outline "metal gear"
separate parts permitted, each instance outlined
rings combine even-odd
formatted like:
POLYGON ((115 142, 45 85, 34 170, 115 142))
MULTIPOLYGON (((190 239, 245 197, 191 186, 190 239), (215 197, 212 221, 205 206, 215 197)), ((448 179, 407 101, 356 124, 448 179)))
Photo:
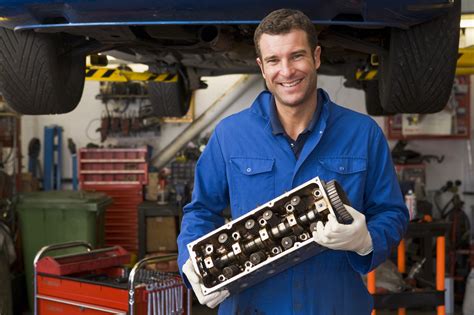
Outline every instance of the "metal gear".
POLYGON ((337 218, 338 222, 345 224, 349 224, 352 223, 353 219, 352 217, 346 209, 344 205, 345 204, 350 206, 350 202, 347 196, 342 188, 338 182, 334 180, 332 180, 326 183, 326 190, 329 200, 337 218))

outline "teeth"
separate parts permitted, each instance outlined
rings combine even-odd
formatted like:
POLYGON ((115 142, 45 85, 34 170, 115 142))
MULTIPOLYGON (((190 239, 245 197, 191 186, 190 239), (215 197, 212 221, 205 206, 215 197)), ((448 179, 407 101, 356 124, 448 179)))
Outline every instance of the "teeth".
POLYGON ((287 87, 292 87, 300 83, 303 80, 299 79, 301 80, 298 80, 290 82, 281 83, 282 86, 287 87))

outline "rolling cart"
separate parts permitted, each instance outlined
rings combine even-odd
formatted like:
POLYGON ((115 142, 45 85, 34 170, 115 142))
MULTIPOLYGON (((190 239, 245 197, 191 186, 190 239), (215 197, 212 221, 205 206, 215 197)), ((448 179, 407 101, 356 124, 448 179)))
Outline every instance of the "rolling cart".
POLYGON ((143 268, 148 264, 176 259, 176 255, 171 255, 156 257, 149 257, 141 260, 131 269, 123 265, 130 263, 130 254, 120 246, 109 247, 100 249, 93 249, 89 243, 81 241, 71 242, 51 245, 43 247, 37 254, 34 260, 34 315, 54 314, 83 315, 124 314, 137 315, 172 315, 191 314, 191 291, 185 287, 182 280, 178 274, 150 270, 143 268), (70 249, 79 247, 86 248, 83 252, 53 257, 45 254, 52 251, 70 249))

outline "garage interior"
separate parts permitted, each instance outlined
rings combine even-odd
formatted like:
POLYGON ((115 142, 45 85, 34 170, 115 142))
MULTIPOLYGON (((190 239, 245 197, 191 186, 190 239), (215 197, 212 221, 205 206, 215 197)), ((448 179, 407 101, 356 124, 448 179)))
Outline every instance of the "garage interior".
MULTIPOLYGON (((207 88, 194 91, 186 114, 181 117, 158 117, 150 113, 148 83, 171 79, 150 77, 147 66, 108 56, 108 66, 92 65, 89 57, 84 91, 79 105, 70 113, 55 115, 21 115, 14 112, 0 95, 0 280, 0 315, 34 314, 40 287, 52 301, 59 290, 47 289, 48 284, 61 282, 61 299, 72 300, 71 309, 100 295, 97 304, 104 303, 111 309, 128 308, 130 286, 134 289, 136 314, 150 314, 151 298, 168 307, 163 314, 217 314, 216 308, 212 310, 200 305, 183 283, 179 275, 176 257, 182 207, 190 201, 196 163, 217 123, 223 118, 246 108, 266 86, 260 74, 244 74, 204 77, 207 88), (70 275, 71 270, 82 275, 87 274, 90 287, 79 287, 70 275), (136 279, 153 279, 145 286, 133 286, 128 277, 136 271, 136 279), (105 270, 110 279, 98 276, 99 271, 105 270)), ((474 217, 474 18, 462 20, 457 71, 450 99, 444 110, 431 114, 402 114, 373 116, 388 140, 400 185, 412 218, 405 238, 393 252, 391 259, 363 278, 375 301, 375 314, 474 314, 474 233, 472 227, 474 217)), ((318 87, 325 89, 334 102, 366 115, 366 95, 363 90, 346 87, 341 76, 318 75, 318 87)), ((464 0, 462 12, 466 16, 474 16, 474 5, 464 0)), ((107 307, 97 306, 94 314, 107 311, 107 307)), ((369 76, 360 80, 377 80, 369 76)))

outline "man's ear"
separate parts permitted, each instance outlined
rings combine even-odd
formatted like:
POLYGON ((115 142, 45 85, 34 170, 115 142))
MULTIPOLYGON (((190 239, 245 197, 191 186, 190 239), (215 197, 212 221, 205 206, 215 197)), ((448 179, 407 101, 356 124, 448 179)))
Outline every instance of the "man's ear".
POLYGON ((316 69, 319 69, 321 62, 320 56, 321 54, 321 46, 317 45, 315 49, 313 55, 314 60, 316 69))
POLYGON ((256 58, 256 61, 261 71, 263 78, 265 79, 264 67, 262 62, 260 58, 258 58, 260 57, 256 58))

